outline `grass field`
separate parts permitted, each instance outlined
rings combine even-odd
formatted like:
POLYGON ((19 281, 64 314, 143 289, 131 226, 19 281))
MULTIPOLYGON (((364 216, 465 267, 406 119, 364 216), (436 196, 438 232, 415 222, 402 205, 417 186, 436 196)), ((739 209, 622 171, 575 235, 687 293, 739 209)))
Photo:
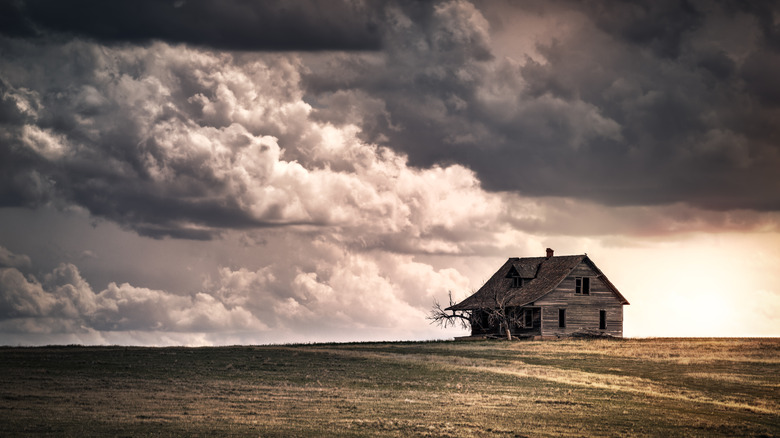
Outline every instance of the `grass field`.
POLYGON ((0 436, 30 435, 41 436, 182 436, 613 436, 636 435, 667 436, 780 436, 780 339, 628 339, 527 342, 486 341, 476 342, 383 343, 203 348, 66 347, 24 348, 0 348, 0 436))

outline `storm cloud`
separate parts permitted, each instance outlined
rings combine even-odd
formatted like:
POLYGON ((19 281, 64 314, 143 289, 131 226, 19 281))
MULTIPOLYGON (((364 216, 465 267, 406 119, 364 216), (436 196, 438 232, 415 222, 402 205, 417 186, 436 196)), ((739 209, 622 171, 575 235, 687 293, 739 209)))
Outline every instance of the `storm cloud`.
POLYGON ((3 1, 0 31, 7 36, 40 39, 52 37, 84 37, 103 43, 121 43, 146 44, 153 40, 198 45, 217 49, 282 51, 297 50, 376 50, 380 47, 380 31, 374 9, 359 1, 331 1, 326 4, 310 0, 250 2, 246 1, 178 0, 161 1, 153 0, 104 2, 99 0, 81 0, 66 2, 47 0, 3 1))
MULTIPOLYGON (((726 4, 700 5, 676 2, 645 4, 592 3, 582 8, 562 3, 503 5, 461 2, 356 4, 340 3, 329 9, 309 4, 178 2, 143 2, 58 6, 32 1, 8 5, 37 31, 36 36, 7 27, 6 64, 2 69, 3 204, 32 206, 63 199, 150 236, 207 239, 224 229, 295 224, 328 225, 340 220, 297 199, 306 186, 292 173, 298 164, 308 174, 320 174, 326 168, 345 174, 356 171, 354 160, 323 154, 331 125, 346 129, 376 154, 386 148, 420 169, 457 164, 473 171, 483 188, 532 196, 574 197, 607 205, 652 205, 682 203, 705 209, 777 211, 780 206, 780 187, 774 171, 780 164, 774 72, 779 64, 774 31, 760 19, 765 10, 726 4), (225 26, 236 15, 262 29, 264 19, 278 13, 320 29, 332 26, 340 8, 354 12, 341 24, 346 30, 381 21, 381 50, 366 53, 345 45, 339 55, 242 55, 172 46, 154 41, 183 42, 211 48, 234 47, 205 31, 194 41, 187 26, 194 26, 188 7, 198 16, 217 9, 207 26, 225 26), (523 30, 513 28, 512 16, 532 17, 545 32, 536 35, 534 47, 493 47, 523 30), (47 29, 92 39, 51 39, 47 29), (102 46, 103 41, 134 43, 143 39, 147 46, 102 46), (267 14, 252 8, 271 8, 277 12, 267 14), (276 188, 257 192, 258 185, 276 188)), ((283 51, 295 48, 262 33, 253 39, 283 51)), ((274 34, 307 36, 281 21, 285 31, 274 34)))
POLYGON ((5 152, 14 158, 5 162, 6 174, 21 188, 6 198, 6 205, 36 205, 53 199, 84 207, 96 216, 112 220, 145 236, 210 239, 224 230, 297 225, 343 227, 369 243, 385 234, 404 235, 407 247, 437 228, 467 231, 474 220, 484 221, 488 211, 498 209, 498 197, 484 196, 472 172, 458 165, 417 170, 407 167, 405 156, 357 139, 358 127, 340 127, 311 119, 312 107, 302 99, 298 69, 302 68, 297 58, 282 56, 238 62, 232 56, 158 44, 146 49, 97 49, 89 43, 71 42, 55 48, 27 47, 26 58, 20 85, 5 92, 24 124, 8 123, 1 128, 11 140, 5 152), (456 188, 458 198, 475 206, 464 212, 447 203, 456 188), (52 82, 45 72, 59 64, 61 74, 52 82), (439 216, 444 210, 451 211, 448 217, 439 216))
POLYGON ((779 166, 774 73, 777 55, 776 30, 759 25, 765 15, 777 14, 776 6, 744 8, 728 4, 600 2, 578 9, 562 3, 518 3, 515 10, 486 2, 479 8, 467 3, 437 3, 429 20, 416 22, 394 9, 382 58, 356 54, 335 60, 305 76, 309 92, 337 105, 363 105, 363 137, 404 151, 415 166, 454 161, 474 170, 486 188, 538 196, 577 197, 611 205, 653 205, 683 202, 709 209, 743 208, 776 211, 780 206, 778 180, 773 171, 779 166), (533 51, 521 46, 494 49, 492 39, 509 39, 525 30, 513 27, 512 18, 531 15, 545 31, 536 36, 533 51), (490 23, 485 17, 510 17, 490 23))
MULTIPOLYGON (((432 337, 424 315, 433 299, 468 293, 506 256, 537 255, 548 245, 563 253, 597 249, 616 258, 639 247, 665 261, 667 245, 708 242, 703 234, 764 236, 771 243, 780 230, 780 88, 780 42, 776 2, 644 2, 342 1, 74 1, 21 0, 0 2, 0 232, 0 333, 37 344, 58 335, 61 342, 212 343, 432 337)), ((776 309, 775 277, 748 290, 776 309)), ((772 251, 759 265, 772 266, 772 251)))

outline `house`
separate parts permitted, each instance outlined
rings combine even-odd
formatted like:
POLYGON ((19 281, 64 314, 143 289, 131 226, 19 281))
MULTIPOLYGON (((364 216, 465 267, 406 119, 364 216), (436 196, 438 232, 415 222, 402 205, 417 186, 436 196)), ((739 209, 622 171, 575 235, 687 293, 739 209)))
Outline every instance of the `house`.
POLYGON ((623 305, 630 304, 587 255, 553 256, 553 250, 548 248, 546 257, 511 258, 476 292, 464 300, 445 309, 468 315, 473 336, 506 335, 507 327, 512 336, 551 338, 584 334, 591 335, 623 337, 623 305))

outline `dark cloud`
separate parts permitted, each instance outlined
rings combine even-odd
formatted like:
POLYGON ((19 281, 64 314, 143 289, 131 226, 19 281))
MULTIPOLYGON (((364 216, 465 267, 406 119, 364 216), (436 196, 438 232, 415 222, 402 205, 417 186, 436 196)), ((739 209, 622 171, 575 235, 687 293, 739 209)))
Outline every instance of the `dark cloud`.
POLYGON ((405 252, 458 252, 463 244, 451 242, 456 234, 461 241, 472 239, 473 223, 484 221, 485 205, 497 203, 495 196, 485 196, 471 172, 461 166, 420 170, 407 168, 405 157, 356 139, 357 128, 340 128, 310 117, 312 108, 302 100, 299 71, 306 68, 295 55, 235 56, 160 43, 147 48, 97 46, 92 42, 72 41, 47 45, 19 43, 21 47, 0 70, 8 80, 6 106, 16 115, 3 127, 10 141, 0 145, 0 151, 8 156, 8 187, 9 196, 2 198, 5 206, 36 206, 53 201, 61 206, 75 205, 147 237, 208 240, 229 230, 286 226, 339 227, 342 242, 364 247, 382 246, 405 252), (459 196, 459 205, 475 205, 466 212, 450 211, 453 194, 459 196), (48 71, 56 67, 59 74, 50 78, 48 71))
MULTIPOLYGON (((387 338, 428 338, 439 336, 423 317, 434 297, 465 293, 508 255, 532 254, 549 246, 564 254, 616 247, 662 245, 629 263, 623 250, 612 257, 630 280, 633 268, 688 247, 692 235, 716 234, 691 249, 691 255, 745 233, 772 257, 750 258, 753 270, 771 273, 780 207, 777 36, 777 3, 635 3, 411 1, 321 3, 317 2, 60 2, 0 0, 0 267, 0 343, 222 344, 387 338)), ((774 278, 759 286, 771 292, 774 278)), ((774 295, 756 303, 776 303, 774 295)), ((635 296, 646 292, 637 282, 635 296)))
POLYGON ((676 58, 680 53, 682 44, 687 33, 694 31, 704 18, 704 13, 687 0, 664 0, 652 2, 632 1, 619 2, 605 0, 582 3, 576 6, 582 6, 598 28, 614 36, 619 40, 628 42, 638 49, 643 50, 649 49, 662 57, 676 58))
MULTIPOLYGON (((571 5, 566 3, 529 4, 527 12, 555 26, 565 22, 564 32, 550 28, 536 36, 536 53, 526 55, 519 49, 515 59, 497 57, 489 37, 495 30, 483 18, 522 13, 523 5, 502 6, 480 3, 486 14, 463 1, 432 5, 431 18, 425 22, 389 17, 383 63, 369 63, 356 54, 306 75, 309 92, 315 96, 339 96, 338 106, 350 92, 355 105, 366 105, 362 115, 363 138, 407 152, 413 165, 426 167, 436 163, 461 163, 476 171, 486 189, 519 192, 527 195, 576 197, 613 205, 649 205, 685 202, 704 208, 775 210, 780 207, 780 180, 772 169, 780 166, 777 140, 780 128, 768 121, 776 118, 778 53, 773 47, 773 30, 767 30, 765 4, 761 11, 729 4, 697 4, 685 2, 608 2, 571 5), (448 51, 447 38, 459 38, 461 50, 448 51), (712 33, 724 35, 721 40, 711 38, 712 33)), ((502 32, 521 34, 505 21, 496 27, 502 32)), ((318 113, 328 118, 327 108, 318 113)))
POLYGON ((2 34, 14 37, 32 37, 36 35, 34 27, 30 20, 25 14, 23 10, 23 4, 17 1, 8 0, 0 2, 0 31, 2 34))
POLYGON ((740 72, 745 84, 746 90, 761 102, 770 107, 780 107, 780 81, 776 78, 780 78, 780 51, 766 50, 759 50, 754 52, 747 58, 743 64, 740 72))
MULTIPOLYGON (((429 218, 429 201, 419 203, 416 190, 397 193, 376 172, 409 173, 400 151, 417 170, 434 175, 435 185, 452 181, 438 171, 456 163, 476 172, 477 187, 534 196, 573 197, 608 205, 648 205, 682 203, 713 209, 778 210, 780 203, 777 102, 778 53, 772 41, 774 31, 756 9, 717 4, 706 7, 682 2, 608 4, 423 2, 340 3, 326 9, 318 3, 98 2, 48 3, 33 0, 3 4, 18 25, 4 27, 4 64, 0 66, 1 206, 37 206, 51 201, 74 204, 146 236, 207 240, 227 230, 292 225, 337 225, 367 233, 361 244, 418 250, 426 238, 428 251, 459 251, 452 235, 476 219, 470 216, 446 229, 429 218), (264 26, 269 17, 296 21, 273 47, 301 49, 329 26, 342 26, 351 39, 358 23, 382 22, 381 28, 354 40, 382 42, 380 51, 354 52, 346 42, 338 53, 270 54, 228 53, 211 50, 220 47, 258 49, 279 32, 264 26), (527 31, 512 27, 512 17, 532 16, 535 45, 497 48, 496 37, 508 42, 527 31), (147 43, 150 39, 206 45, 208 50, 162 43, 109 45, 105 42, 147 43), (405 231, 420 237, 399 245, 397 235, 405 231), (93 39, 62 39, 64 34, 87 35, 93 39), (243 38, 250 27, 261 34, 243 38), (380 223, 393 232, 377 231, 380 223)), ((463 190, 473 190, 471 175, 464 172, 463 190)))
POLYGON ((763 39, 763 43, 775 50, 780 50, 780 24, 777 20, 778 8, 777 2, 770 0, 759 0, 751 2, 741 2, 739 1, 725 2, 724 7, 731 13, 747 13, 754 17, 759 24, 763 39))
POLYGON ((21 255, 15 254, 11 252, 4 247, 0 246, 0 268, 7 268, 7 267, 20 269, 21 270, 25 270, 31 268, 31 262, 29 257, 25 255, 21 255))
POLYGON ((50 33, 88 37, 102 42, 146 43, 152 40, 191 44, 229 50, 377 50, 380 46, 380 30, 372 7, 359 1, 330 1, 326 3, 308 0, 251 1, 177 0, 134 0, 120 1, 80 0, 65 2, 53 0, 11 0, 0 3, 0 33, 14 37, 45 36, 50 33))
POLYGON ((31 93, 27 90, 16 90, 0 77, 0 205, 14 205, 34 207, 50 199, 51 180, 46 176, 48 165, 37 156, 21 144, 22 130, 23 125, 34 121, 31 113, 38 109, 39 103, 32 99, 28 99, 31 93))
MULTIPOLYGON (((254 133, 231 121, 231 105, 236 105, 235 96, 223 81, 236 80, 251 95, 259 85, 238 67, 233 66, 233 78, 223 79, 226 71, 217 57, 196 52, 177 52, 164 45, 153 51, 167 51, 173 61, 136 56, 134 49, 114 53, 102 52, 89 43, 73 42, 62 45, 31 46, 12 55, 5 73, 16 85, 0 78, 0 134, 5 139, 0 146, 1 168, 0 205, 33 207, 56 199, 84 207, 96 216, 106 218, 153 238, 169 236, 192 239, 209 239, 223 229, 254 227, 297 222, 280 213, 279 201, 258 214, 248 212, 246 197, 252 183, 266 183, 280 152, 275 140, 260 133, 281 134, 286 121, 257 118, 247 124, 254 133), (51 79, 46 71, 57 64, 58 75, 51 79), (168 76, 158 78, 154 75, 160 67, 168 76), (207 81, 192 75, 211 76, 207 81)), ((295 85, 296 77, 285 78, 283 72, 272 76, 275 87, 260 91, 277 103, 295 103, 287 88, 295 85)), ((266 111, 261 102, 254 102, 265 117, 284 107, 266 111)), ((253 102, 237 102, 244 106, 253 102)))

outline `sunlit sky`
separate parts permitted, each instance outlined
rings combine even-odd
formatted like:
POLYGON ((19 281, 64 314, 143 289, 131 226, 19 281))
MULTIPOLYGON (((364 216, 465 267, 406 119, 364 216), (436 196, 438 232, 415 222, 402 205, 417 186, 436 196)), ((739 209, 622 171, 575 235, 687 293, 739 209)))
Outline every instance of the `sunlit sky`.
POLYGON ((509 257, 543 256, 548 246, 558 255, 587 254, 631 303, 624 312, 625 336, 780 336, 780 14, 777 2, 443 1, 88 1, 22 0, 0 4, 0 272, 0 345, 82 344, 211 345, 301 342, 447 339, 465 332, 430 325, 426 316, 435 300, 462 299, 480 287, 509 257))

